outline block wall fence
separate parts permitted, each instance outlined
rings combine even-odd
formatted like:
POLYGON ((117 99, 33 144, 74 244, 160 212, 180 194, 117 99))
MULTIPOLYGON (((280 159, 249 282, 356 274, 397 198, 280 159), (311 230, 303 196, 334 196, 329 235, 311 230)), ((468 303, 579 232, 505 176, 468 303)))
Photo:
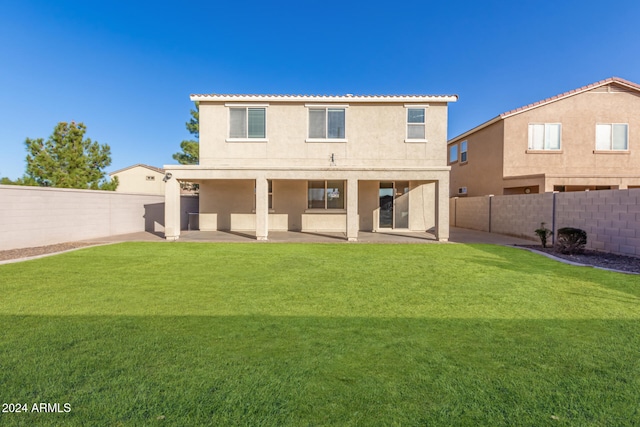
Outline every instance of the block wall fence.
MULTIPOLYGON (((153 232, 160 232, 164 230, 164 196, 139 194, 118 193, 107 191, 50 188, 0 185, 0 250, 26 248, 144 231, 153 232)), ((181 201, 182 225, 186 229, 188 218, 187 212, 198 212, 198 197, 183 196, 181 201)))
POLYGON ((500 196, 487 196, 450 199, 450 226, 473 229, 523 238, 539 242, 534 230, 540 227, 540 222, 545 222, 545 227, 554 231, 554 241, 558 228, 573 227, 586 230, 588 239, 587 248, 625 255, 640 256, 640 188, 626 190, 611 190, 500 196))

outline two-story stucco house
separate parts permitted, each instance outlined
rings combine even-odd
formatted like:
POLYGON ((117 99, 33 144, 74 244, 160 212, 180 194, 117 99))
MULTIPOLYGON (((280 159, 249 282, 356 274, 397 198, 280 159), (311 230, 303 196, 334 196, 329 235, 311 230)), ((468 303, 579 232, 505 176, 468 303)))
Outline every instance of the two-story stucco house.
POLYGON ((233 230, 254 232, 257 240, 267 240, 269 231, 342 232, 349 241, 357 241, 358 231, 400 230, 419 231, 433 230, 438 240, 446 241, 449 235, 448 220, 449 170, 446 147, 448 103, 457 101, 456 95, 432 96, 369 96, 225 95, 191 95, 191 100, 199 102, 200 120, 200 165, 166 166, 165 234, 167 239, 177 239, 180 234, 179 180, 200 183, 199 230, 233 230))
POLYGON ((466 196, 499 195, 608 189, 626 189, 640 186, 640 85, 618 78, 610 78, 502 114, 448 141, 449 161, 451 168, 451 197, 466 196))

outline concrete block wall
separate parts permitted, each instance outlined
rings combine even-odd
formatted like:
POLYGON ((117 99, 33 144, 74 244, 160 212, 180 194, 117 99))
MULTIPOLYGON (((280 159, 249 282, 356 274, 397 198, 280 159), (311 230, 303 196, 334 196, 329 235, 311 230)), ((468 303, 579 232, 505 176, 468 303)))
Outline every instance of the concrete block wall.
POLYGON ((551 229, 553 222, 553 193, 543 193, 539 194, 502 196, 495 196, 491 198, 491 232, 519 237, 532 240, 539 240, 533 230, 540 228, 541 222, 545 222, 545 227, 551 229))
POLYGON ((466 228, 483 231, 490 231, 489 202, 489 197, 452 198, 453 204, 450 208, 450 225, 456 227, 466 228))
MULTIPOLYGON (((143 231, 156 232, 164 231, 164 196, 120 193, 104 191, 15 186, 0 185, 0 250, 14 249, 46 245, 143 231)), ((197 198, 184 196, 182 202, 183 219, 182 224, 186 229, 188 217, 186 211, 197 212, 197 198)))
POLYGON ((587 248, 607 252, 627 255, 640 256, 640 188, 626 190, 609 190, 582 192, 550 193, 527 195, 491 196, 451 199, 451 225, 453 226, 516 236, 538 241, 533 231, 544 221, 547 228, 557 230, 564 227, 580 228, 587 232, 587 248))
POLYGON ((581 228, 587 232, 587 247, 596 250, 627 255, 640 256, 640 189, 631 189, 627 190, 596 191, 573 193, 556 193, 556 228, 569 227, 581 228))

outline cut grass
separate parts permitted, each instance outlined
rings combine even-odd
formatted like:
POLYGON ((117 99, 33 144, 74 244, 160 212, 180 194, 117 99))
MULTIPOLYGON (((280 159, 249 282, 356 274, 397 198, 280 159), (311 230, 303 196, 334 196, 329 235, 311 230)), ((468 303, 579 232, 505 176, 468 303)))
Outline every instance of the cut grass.
POLYGON ((486 245, 437 245, 187 244, 129 243, 88 249, 23 263, 0 266, 0 400, 5 403, 70 402, 71 413, 0 413, 0 425, 8 425, 396 425, 637 425, 640 421, 640 281, 638 277, 564 265, 522 250, 486 245))

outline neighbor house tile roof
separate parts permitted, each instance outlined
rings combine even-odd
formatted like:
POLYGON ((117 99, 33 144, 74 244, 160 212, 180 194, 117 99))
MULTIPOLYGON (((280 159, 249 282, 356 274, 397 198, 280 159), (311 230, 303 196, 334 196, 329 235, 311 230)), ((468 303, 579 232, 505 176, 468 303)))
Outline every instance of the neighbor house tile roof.
POLYGON ((612 77, 580 87, 527 105, 502 113, 492 119, 477 126, 449 140, 448 144, 453 143, 465 138, 469 135, 505 118, 554 102, 563 99, 610 84, 616 84, 624 86, 632 90, 640 92, 640 85, 630 81, 617 77, 612 77))
POLYGON ((115 171, 108 174, 110 175, 110 176, 130 169, 138 167, 142 167, 159 173, 164 174, 164 169, 144 164, 135 164, 115 171))
POLYGON ((530 109, 562 99, 603 86, 613 83, 623 85, 635 90, 640 91, 640 85, 637 84, 618 77, 612 77, 594 83, 553 96, 503 113, 499 117, 504 118, 530 109))

